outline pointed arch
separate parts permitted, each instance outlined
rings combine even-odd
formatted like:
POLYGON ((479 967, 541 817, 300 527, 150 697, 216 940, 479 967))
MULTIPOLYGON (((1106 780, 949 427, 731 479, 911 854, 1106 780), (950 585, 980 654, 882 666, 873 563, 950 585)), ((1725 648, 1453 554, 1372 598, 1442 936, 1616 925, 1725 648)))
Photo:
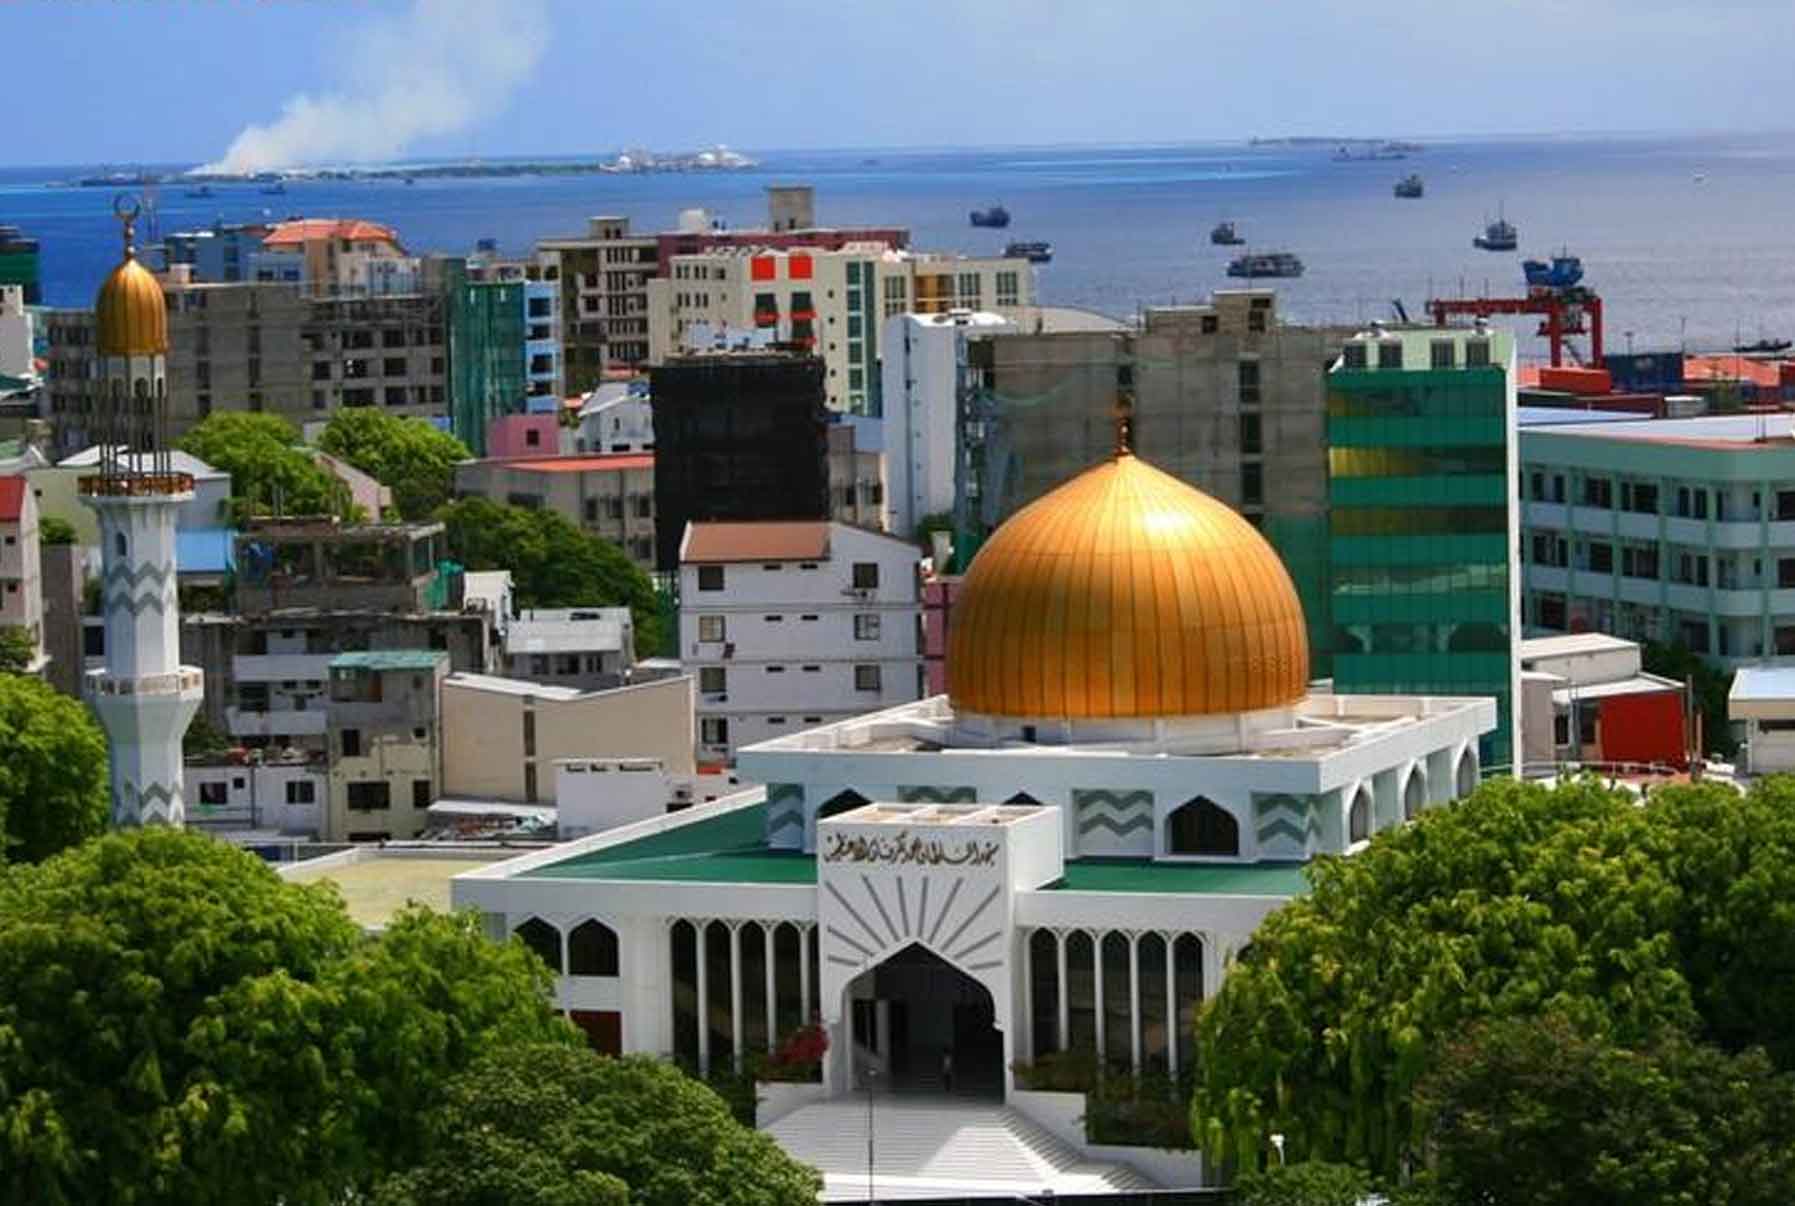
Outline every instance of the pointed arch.
POLYGON ((1166 823, 1166 849, 1169 854, 1219 857, 1238 857, 1240 853, 1239 824, 1232 814, 1205 796, 1196 796, 1170 813, 1166 823))
POLYGON ((1456 796, 1462 799, 1472 794, 1478 785, 1479 773, 1478 756, 1474 747, 1467 746, 1459 757, 1455 773, 1456 796))
POLYGON ((824 801, 817 809, 816 820, 821 820, 847 812, 870 803, 868 798, 851 789, 845 789, 824 801))
POLYGON ((539 917, 532 916, 513 930, 513 935, 540 958, 558 976, 564 974, 561 932, 557 927, 539 917))
POLYGON ((1403 796, 1404 821, 1413 821, 1425 807, 1427 800, 1427 779, 1425 769, 1418 764, 1411 769, 1405 784, 1403 796))
POLYGON ((1372 830, 1372 794, 1368 786, 1361 785, 1355 794, 1349 812, 1349 843, 1356 843, 1369 840, 1372 830))
POLYGON ((602 922, 595 919, 588 919, 569 932, 567 944, 568 974, 575 976, 619 976, 619 942, 616 932, 602 922))
POLYGON ((1005 805, 1041 806, 1042 802, 1028 793, 1019 791, 1004 801, 1005 805))

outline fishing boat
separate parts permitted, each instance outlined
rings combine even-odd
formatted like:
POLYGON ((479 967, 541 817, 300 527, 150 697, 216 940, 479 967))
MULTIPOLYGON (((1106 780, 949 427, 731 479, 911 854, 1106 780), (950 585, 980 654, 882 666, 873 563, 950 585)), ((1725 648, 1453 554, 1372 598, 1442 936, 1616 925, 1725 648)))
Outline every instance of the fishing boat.
POLYGON ((1487 223, 1482 235, 1473 238, 1474 247, 1491 251, 1512 251, 1518 247, 1518 232, 1512 224, 1508 223, 1499 211, 1499 216, 1495 221, 1487 223))
POLYGON ((1225 220, 1218 223, 1210 232, 1210 242, 1215 245, 1244 245, 1245 239, 1238 234, 1234 222, 1225 220))
POLYGON ((208 199, 214 196, 213 190, 208 186, 202 186, 195 188, 190 188, 185 191, 185 197, 192 199, 208 199))
POLYGON ((1010 222, 1010 215, 1006 208, 1001 205, 994 205, 984 209, 976 209, 970 212, 970 222, 973 227, 986 228, 1006 228, 1010 222))
POLYGON ((1734 345, 1733 352, 1743 354, 1776 354, 1788 351, 1795 344, 1786 339, 1776 340, 1765 338, 1761 338, 1754 343, 1734 345))
POLYGON ((1296 255, 1286 252, 1244 254, 1231 261, 1226 270, 1228 276, 1240 278, 1294 278, 1303 275, 1304 265, 1296 255))
POLYGON ((1004 254, 1006 258, 1026 258, 1029 262, 1038 264, 1051 262, 1053 253, 1052 245, 1044 241, 1017 241, 1007 244, 1004 254))
POLYGON ((1553 256, 1550 262, 1535 260, 1524 260, 1522 266, 1526 281, 1530 287, 1557 290, 1573 288, 1581 281, 1583 274, 1580 258, 1565 253, 1553 256))
POLYGON ((1393 190, 1395 197, 1402 199, 1418 199, 1424 195, 1424 187, 1422 179, 1418 174, 1409 174, 1396 183, 1393 190))

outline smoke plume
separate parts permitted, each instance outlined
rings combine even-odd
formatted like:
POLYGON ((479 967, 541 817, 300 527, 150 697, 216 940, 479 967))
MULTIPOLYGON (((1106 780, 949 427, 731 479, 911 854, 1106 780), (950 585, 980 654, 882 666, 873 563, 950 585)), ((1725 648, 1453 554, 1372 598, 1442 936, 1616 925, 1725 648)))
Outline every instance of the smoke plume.
MULTIPOLYGON (((279 118, 266 125, 249 125, 235 138, 221 159, 195 170, 206 173, 252 173, 296 166, 392 159, 420 138, 453 133, 497 111, 535 68, 547 43, 547 23, 542 0, 415 0, 408 12, 367 21, 349 30, 338 51, 334 87, 318 94, 298 94, 288 99, 279 118)), ((328 5, 319 12, 340 11, 328 5)))

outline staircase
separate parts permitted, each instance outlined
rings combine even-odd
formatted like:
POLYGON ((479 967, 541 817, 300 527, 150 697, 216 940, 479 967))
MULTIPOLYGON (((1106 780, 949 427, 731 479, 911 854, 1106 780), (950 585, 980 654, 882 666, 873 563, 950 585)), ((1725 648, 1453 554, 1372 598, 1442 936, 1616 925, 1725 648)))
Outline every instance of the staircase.
MULTIPOLYGON (((872 1186, 879 1201, 952 1195, 1006 1197, 1018 1194, 1106 1193, 1156 1188, 1151 1182, 1121 1165, 1093 1163, 1013 1109, 994 1102, 970 1102, 962 1099, 880 1094, 873 1103, 875 1167, 872 1186)), ((864 1093, 806 1106, 776 1121, 767 1131, 790 1155, 824 1173, 824 1201, 867 1200, 868 1110, 864 1093)))

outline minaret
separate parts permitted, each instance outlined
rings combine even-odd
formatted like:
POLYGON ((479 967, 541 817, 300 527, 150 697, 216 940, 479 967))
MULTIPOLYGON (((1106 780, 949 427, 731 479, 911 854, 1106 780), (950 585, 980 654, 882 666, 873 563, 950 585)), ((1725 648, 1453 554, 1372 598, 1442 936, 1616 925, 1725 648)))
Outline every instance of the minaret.
POLYGON ((193 495, 193 477, 173 471, 168 439, 166 384, 167 320, 165 295, 155 277, 136 260, 132 243, 133 222, 140 209, 114 204, 123 227, 123 259, 101 286, 96 299, 96 369, 84 404, 89 436, 99 444, 99 473, 80 479, 82 500, 96 511, 102 549, 101 597, 106 639, 105 669, 87 674, 87 694, 111 740, 112 822, 118 826, 184 822, 182 738, 201 701, 204 683, 199 669, 178 664, 180 628, 176 576, 176 513, 193 495))

